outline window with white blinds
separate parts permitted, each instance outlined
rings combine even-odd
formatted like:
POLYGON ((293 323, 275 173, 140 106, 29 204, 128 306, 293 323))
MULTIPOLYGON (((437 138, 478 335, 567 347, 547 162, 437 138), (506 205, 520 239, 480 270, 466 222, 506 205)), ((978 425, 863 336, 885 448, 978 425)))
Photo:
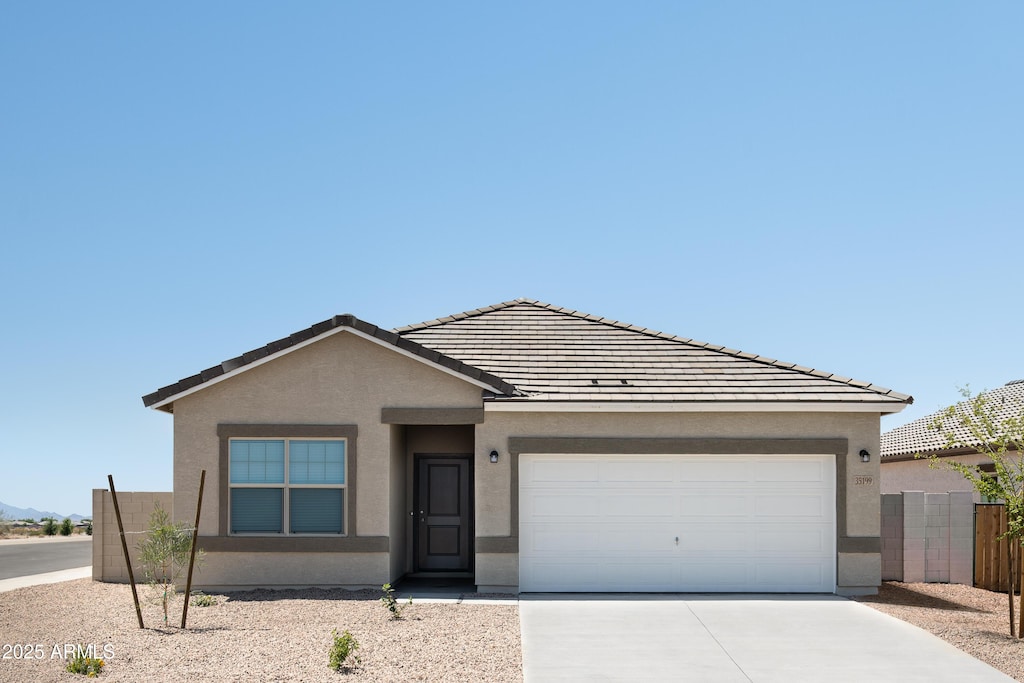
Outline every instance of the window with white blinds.
POLYGON ((235 534, 326 534, 340 535, 345 534, 346 440, 283 439, 231 439, 229 455, 230 533, 235 534))

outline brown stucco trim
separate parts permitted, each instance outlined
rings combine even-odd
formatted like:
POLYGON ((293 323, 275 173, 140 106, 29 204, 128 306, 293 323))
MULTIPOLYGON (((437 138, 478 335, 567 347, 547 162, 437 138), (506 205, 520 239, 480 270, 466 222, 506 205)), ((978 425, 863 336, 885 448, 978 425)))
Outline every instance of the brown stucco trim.
POLYGON ((844 438, 767 438, 763 439, 735 438, 611 438, 589 437, 508 437, 511 473, 510 480, 511 533, 509 537, 518 546, 519 494, 519 456, 524 453, 613 454, 708 454, 712 455, 743 454, 834 454, 836 465, 836 516, 837 552, 841 544, 850 541, 854 546, 862 540, 881 542, 876 536, 863 539, 847 539, 846 504, 847 495, 846 460, 849 448, 848 440, 844 438))
MULTIPOLYGON (((218 424, 217 429, 219 440, 219 537, 250 541, 265 541, 272 544, 279 544, 285 541, 301 540, 316 541, 320 540, 333 541, 356 539, 357 461, 357 441, 358 429, 356 425, 265 424, 218 424), (262 537, 228 537, 229 488, 229 439, 234 438, 270 438, 274 437, 289 438, 346 438, 346 519, 347 537, 342 538, 262 537)), ((341 544, 337 552, 367 552, 363 550, 347 550, 349 544, 341 544)), ((277 545, 269 550, 285 547, 277 545)))
POLYGON ((381 423, 386 424, 419 425, 459 425, 482 424, 484 420, 484 408, 393 408, 383 407, 381 411, 381 423))
POLYGON ((517 536, 478 537, 475 539, 476 549, 476 553, 509 554, 514 554, 519 552, 518 534, 517 536))
POLYGON ((877 537, 853 537, 839 536, 837 546, 837 552, 842 553, 881 553, 881 539, 877 537))
POLYGON ((199 547, 208 552, 338 552, 352 553, 388 552, 390 547, 389 539, 385 537, 249 537, 242 536, 211 537, 200 536, 198 540, 199 547))

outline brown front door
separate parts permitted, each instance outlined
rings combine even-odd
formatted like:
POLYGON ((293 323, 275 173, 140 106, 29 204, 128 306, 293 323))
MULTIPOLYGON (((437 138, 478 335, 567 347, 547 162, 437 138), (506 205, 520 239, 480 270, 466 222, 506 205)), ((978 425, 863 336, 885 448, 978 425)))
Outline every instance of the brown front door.
POLYGON ((418 455, 416 459, 416 496, 415 513, 417 518, 415 538, 416 571, 470 572, 472 529, 471 492, 472 456, 434 456, 418 455))

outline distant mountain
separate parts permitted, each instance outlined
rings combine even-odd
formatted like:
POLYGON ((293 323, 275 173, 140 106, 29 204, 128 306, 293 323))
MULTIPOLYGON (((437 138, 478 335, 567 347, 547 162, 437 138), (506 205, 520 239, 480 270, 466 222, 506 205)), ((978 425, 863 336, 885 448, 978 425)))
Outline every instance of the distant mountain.
POLYGON ((19 508, 0 502, 0 509, 10 520, 27 519, 41 520, 46 517, 52 517, 59 521, 67 517, 73 522, 78 522, 87 517, 78 514, 64 515, 47 511, 40 511, 33 508, 19 508))

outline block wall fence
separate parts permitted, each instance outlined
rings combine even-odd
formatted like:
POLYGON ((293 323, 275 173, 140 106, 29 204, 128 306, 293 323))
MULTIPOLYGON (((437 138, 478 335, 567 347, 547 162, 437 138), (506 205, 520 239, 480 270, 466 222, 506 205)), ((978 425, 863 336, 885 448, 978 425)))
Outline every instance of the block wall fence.
MULTIPOLYGON (((103 489, 93 489, 93 549, 92 578, 97 581, 121 583, 128 583, 127 567, 124 558, 111 492, 103 489)), ((135 544, 143 537, 140 533, 148 527, 150 515, 158 502, 167 513, 172 513, 173 497, 172 492, 118 492, 117 497, 136 582, 143 582, 135 551, 135 544)))
POLYGON ((930 582, 972 585, 974 564, 974 504, 972 492, 927 493, 920 491, 906 491, 896 494, 881 494, 882 579, 903 582, 930 582))

